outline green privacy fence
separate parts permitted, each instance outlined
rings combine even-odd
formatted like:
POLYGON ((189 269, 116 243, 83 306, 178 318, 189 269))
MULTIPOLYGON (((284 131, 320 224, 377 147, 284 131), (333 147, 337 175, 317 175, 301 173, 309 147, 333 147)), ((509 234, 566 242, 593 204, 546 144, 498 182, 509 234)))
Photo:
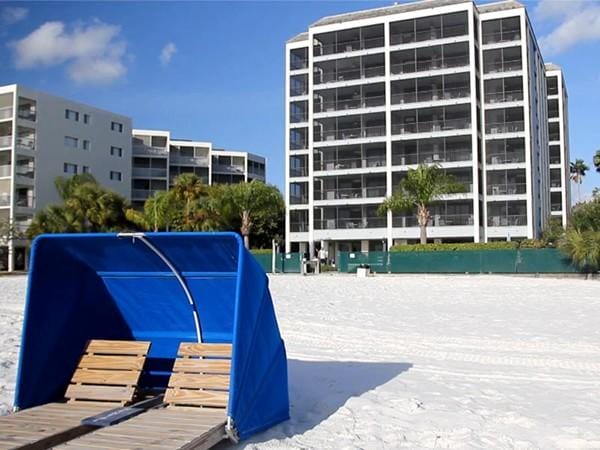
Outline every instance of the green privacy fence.
MULTIPOLYGON (((279 273, 301 273, 302 257, 302 253, 292 253, 284 254, 278 253, 276 256, 276 271, 279 273)), ((253 255, 266 273, 272 273, 272 253, 268 253, 253 253, 253 255)))
POLYGON ((575 273, 579 271, 556 249, 508 249, 506 250, 475 250, 453 251, 416 251, 355 253, 343 252, 339 253, 337 263, 339 272, 354 273, 359 265, 368 264, 373 272, 382 273, 388 272, 393 273, 575 273))

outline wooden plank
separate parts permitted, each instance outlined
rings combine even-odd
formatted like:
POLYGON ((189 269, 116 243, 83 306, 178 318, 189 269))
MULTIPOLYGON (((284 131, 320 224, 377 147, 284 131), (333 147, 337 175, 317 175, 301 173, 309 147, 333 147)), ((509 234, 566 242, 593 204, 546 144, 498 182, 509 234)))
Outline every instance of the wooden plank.
POLYGON ((229 394, 227 392, 192 390, 182 390, 168 389, 165 395, 164 402, 173 405, 211 406, 214 407, 227 407, 229 394))
POLYGON ((78 366, 79 368, 94 369, 126 370, 142 370, 145 361, 145 357, 141 356, 118 356, 96 355, 84 355, 81 359, 78 366))
MULTIPOLYGON (((129 401, 133 396, 135 391, 134 387, 107 386, 95 385, 84 385, 70 384, 64 397, 72 400, 74 399, 83 400, 81 399, 108 401, 129 401)), ((110 409, 110 405, 107 405, 107 409, 110 409)))
POLYGON ((109 370, 99 369, 77 369, 74 374, 70 383, 98 384, 109 385, 120 385, 127 386, 136 384, 140 375, 140 371, 109 370))
POLYGON ((185 357, 199 356, 212 357, 220 357, 231 358, 232 352, 232 344, 221 344, 199 343, 181 343, 179 348, 178 355, 185 357))
POLYGON ((90 341, 87 346, 86 353, 113 355, 123 355, 142 356, 147 355, 150 346, 150 342, 144 341, 133 341, 111 340, 99 340, 95 339, 90 341))
POLYGON ((229 375, 200 374, 178 373, 173 373, 170 378, 168 383, 169 387, 201 389, 222 389, 227 390, 229 389, 230 379, 229 375))
POLYGON ((197 359, 183 358, 181 359, 177 358, 174 363, 173 372, 196 373, 229 374, 231 371, 231 361, 227 360, 211 359, 197 359))

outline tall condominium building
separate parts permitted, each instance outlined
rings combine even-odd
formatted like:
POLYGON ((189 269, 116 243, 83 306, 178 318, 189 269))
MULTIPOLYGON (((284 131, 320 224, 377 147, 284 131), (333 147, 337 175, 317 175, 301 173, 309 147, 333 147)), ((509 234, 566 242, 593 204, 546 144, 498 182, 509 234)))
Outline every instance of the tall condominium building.
POLYGON ((137 207, 141 207, 146 199, 158 191, 168 190, 178 175, 185 173, 194 173, 207 184, 220 183, 238 183, 255 179, 265 181, 266 167, 265 158, 248 152, 219 149, 213 148, 213 143, 171 138, 169 131, 145 130, 137 130, 133 131, 132 204, 137 207))
POLYGON ((413 213, 378 215, 376 210, 385 197, 392 194, 409 169, 423 163, 436 164, 465 186, 462 193, 442 196, 432 207, 428 235, 437 241, 485 241, 538 237, 550 214, 550 184, 546 82, 544 63, 524 6, 512 0, 480 6, 464 0, 428 0, 322 18, 286 44, 286 249, 313 253, 316 246, 326 249, 330 255, 342 250, 381 250, 394 244, 418 242, 419 230, 413 213))
MULTIPOLYGON (((54 186, 55 177, 90 172, 103 185, 129 198, 131 185, 131 119, 121 115, 25 88, 20 85, 0 86, 0 222, 13 224, 16 229, 23 231, 28 227, 35 213, 50 203, 58 202, 60 198, 54 186)), ((0 270, 24 269, 27 242, 21 238, 0 243, 0 270)))
POLYGON ((550 164, 550 191, 551 215, 561 218, 564 228, 567 224, 569 208, 571 203, 570 192, 570 167, 568 121, 568 96, 563 73, 560 67, 551 63, 547 63, 546 68, 548 103, 549 158, 550 164))

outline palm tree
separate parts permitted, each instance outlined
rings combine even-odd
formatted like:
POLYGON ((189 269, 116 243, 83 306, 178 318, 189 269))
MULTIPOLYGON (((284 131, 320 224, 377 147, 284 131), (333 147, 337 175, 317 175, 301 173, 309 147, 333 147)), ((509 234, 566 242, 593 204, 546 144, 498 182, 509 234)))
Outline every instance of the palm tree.
POLYGON ((389 211, 396 213, 413 210, 416 208, 416 215, 420 230, 420 244, 427 244, 427 225, 430 218, 429 206, 441 196, 445 194, 449 194, 464 191, 464 185, 454 181, 454 177, 447 174, 436 165, 429 165, 421 164, 415 169, 409 169, 406 177, 401 180, 398 190, 381 204, 378 210, 379 215, 383 215, 389 211))
POLYGON ((152 196, 146 199, 143 211, 139 211, 134 209, 128 209, 126 212, 127 219, 143 230, 162 231, 169 231, 177 219, 177 217, 181 210, 175 199, 172 191, 158 191, 152 196))
POLYGON ((172 191, 174 200, 182 203, 183 209, 183 213, 182 222, 179 227, 179 231, 198 231, 201 227, 201 202, 208 194, 208 187, 204 184, 202 180, 192 173, 184 173, 176 178, 172 191))
POLYGON ((593 163, 596 168, 596 172, 600 172, 600 149, 598 149, 595 154, 593 158, 593 163))
POLYGON ((569 229, 559 243, 559 247, 578 267, 587 272, 596 272, 600 267, 600 231, 588 229, 581 230, 573 227, 569 229))
POLYGON ((284 208, 283 196, 275 186, 269 185, 257 180, 230 185, 222 191, 223 196, 219 202, 226 215, 236 216, 239 220, 240 232, 244 239, 245 248, 250 248, 250 235, 256 223, 265 221, 273 217, 280 217, 284 208))
POLYGON ((589 168, 582 159, 576 159, 576 161, 570 163, 570 178, 573 182, 577 183, 578 189, 578 203, 581 199, 580 187, 587 172, 589 168))

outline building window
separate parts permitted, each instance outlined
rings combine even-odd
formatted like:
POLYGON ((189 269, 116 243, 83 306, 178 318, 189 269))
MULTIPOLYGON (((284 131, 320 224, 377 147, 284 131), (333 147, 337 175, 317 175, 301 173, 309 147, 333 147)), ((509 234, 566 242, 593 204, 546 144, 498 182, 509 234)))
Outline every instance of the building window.
POLYGON ((121 133, 123 132, 123 124, 118 122, 113 122, 115 121, 111 122, 111 130, 121 133))
POLYGON ((89 140, 83 140, 82 145, 83 150, 91 150, 91 145, 89 140))
POLYGON ((79 112, 73 110, 67 109, 65 111, 65 118, 69 120, 79 121, 79 112))
POLYGON ((64 145, 67 147, 74 148, 78 148, 78 139, 73 137, 67 136, 65 136, 64 141, 64 145))
POLYGON ((122 157, 122 148, 119 147, 111 146, 110 153, 111 157, 112 156, 122 157))
POLYGON ((63 171, 67 174, 77 174, 77 166, 76 164, 68 163, 64 163, 63 171))
POLYGON ((90 122, 90 115, 88 114, 83 114, 83 121, 85 124, 89 124, 90 122))
POLYGON ((88 166, 82 166, 82 173, 90 173, 90 167, 88 166))
POLYGON ((122 180, 122 176, 121 172, 115 171, 110 171, 110 178, 111 180, 120 181, 122 180))

